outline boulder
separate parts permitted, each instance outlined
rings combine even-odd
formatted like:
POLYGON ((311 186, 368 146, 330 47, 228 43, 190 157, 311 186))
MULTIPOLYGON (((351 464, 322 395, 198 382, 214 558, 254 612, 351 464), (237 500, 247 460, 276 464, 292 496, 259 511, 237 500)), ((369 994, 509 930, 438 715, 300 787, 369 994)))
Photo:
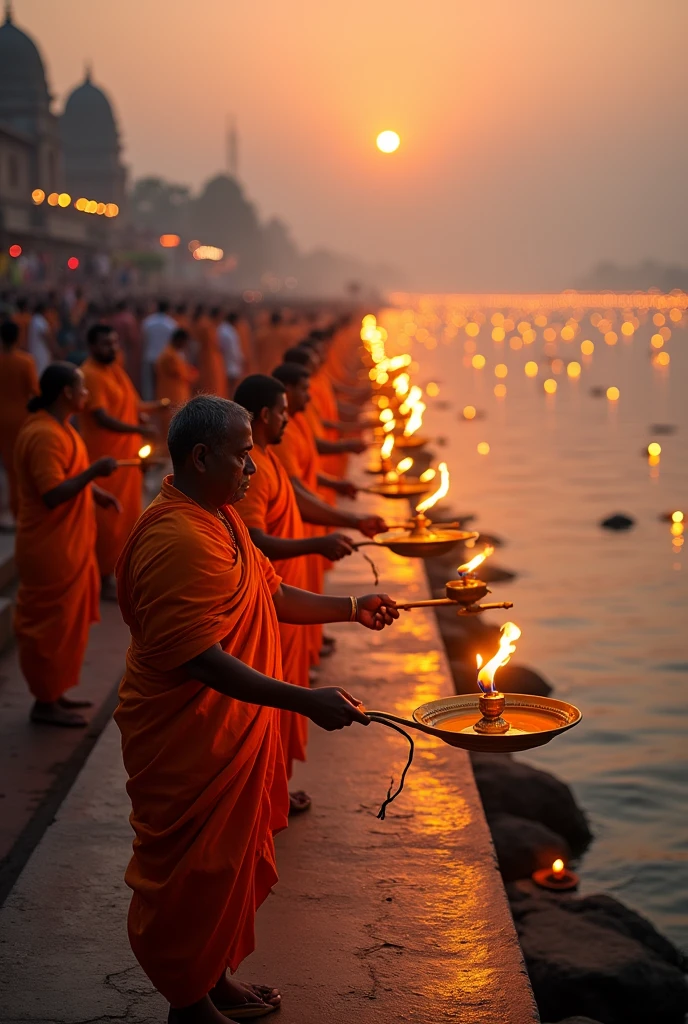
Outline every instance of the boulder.
POLYGON ((582 852, 588 845, 592 837, 585 815, 576 803, 569 787, 553 775, 512 759, 505 759, 502 754, 471 754, 476 783, 488 818, 500 813, 514 815, 539 822, 556 834, 564 838, 575 855, 582 852))
MULTIPOLYGON (((547 696, 551 693, 553 688, 549 682, 537 672, 525 666, 509 664, 499 669, 498 680, 500 690, 505 694, 514 693, 530 694, 538 696, 547 696)), ((466 693, 477 692, 476 669, 470 667, 463 662, 456 661, 450 657, 450 663, 457 693, 466 693)))
POLYGON ((536 869, 548 867, 559 857, 568 862, 571 856, 571 851, 565 840, 550 829, 540 823, 510 814, 498 813, 488 817, 488 823, 494 843, 501 875, 505 882, 521 879, 529 878, 536 869))
POLYGON ((629 529, 635 525, 635 521, 633 518, 621 513, 617 513, 601 521, 600 526, 604 528, 616 531, 620 531, 629 529))
POLYGON ((688 1008, 688 990, 683 972, 675 961, 681 955, 674 949, 658 951, 657 938, 662 939, 647 921, 638 926, 638 916, 610 897, 589 897, 582 900, 547 894, 543 897, 525 896, 512 904, 513 915, 535 997, 543 1020, 561 1021, 566 1015, 579 1014, 607 1024, 682 1024, 688 1008))

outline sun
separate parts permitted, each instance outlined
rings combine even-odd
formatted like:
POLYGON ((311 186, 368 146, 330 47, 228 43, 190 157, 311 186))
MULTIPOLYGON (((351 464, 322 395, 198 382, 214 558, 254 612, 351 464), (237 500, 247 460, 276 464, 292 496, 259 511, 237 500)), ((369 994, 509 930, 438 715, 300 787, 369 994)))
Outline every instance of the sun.
POLYGON ((395 152, 399 148, 400 142, 400 137, 395 131, 389 130, 385 130, 378 135, 376 141, 377 148, 382 152, 387 154, 395 152))

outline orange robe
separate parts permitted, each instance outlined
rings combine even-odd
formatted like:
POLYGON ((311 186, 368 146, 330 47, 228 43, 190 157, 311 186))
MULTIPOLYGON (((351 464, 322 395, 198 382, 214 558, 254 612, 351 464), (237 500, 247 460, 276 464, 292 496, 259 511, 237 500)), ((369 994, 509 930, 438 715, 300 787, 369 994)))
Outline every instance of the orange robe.
POLYGON ((227 397, 227 375, 223 357, 219 345, 217 335, 217 326, 208 316, 203 316, 196 323, 196 338, 199 348, 199 378, 197 384, 197 392, 227 397))
POLYGON ((92 490, 88 485, 75 497, 50 510, 41 499, 43 495, 68 479, 82 473, 90 464, 82 437, 68 424, 62 425, 45 410, 30 415, 19 434, 15 449, 19 504, 15 552, 19 585, 14 623, 21 670, 34 697, 41 702, 53 702, 78 682, 91 623, 99 620, 99 578, 95 555, 96 525, 92 490))
MULTIPOLYGON (((89 357, 81 366, 89 393, 87 411, 80 416, 80 429, 92 461, 105 456, 123 459, 136 458, 142 443, 140 434, 119 433, 99 427, 92 415, 92 411, 101 408, 110 416, 128 424, 137 425, 139 421, 139 397, 124 368, 117 363, 102 365, 89 357)), ((126 540, 142 510, 142 476, 138 467, 122 467, 107 478, 104 487, 118 498, 122 506, 122 513, 109 509, 95 509, 98 529, 96 551, 101 576, 110 576, 126 540)))
POLYGON ((272 374, 273 370, 282 363, 284 351, 291 346, 291 340, 287 328, 283 325, 268 325, 264 326, 257 337, 258 372, 268 375, 272 374))
POLYGON ((247 376, 256 372, 256 362, 251 325, 245 318, 242 317, 237 320, 235 326, 239 339, 240 346, 244 361, 244 375, 247 376))
MULTIPOLYGON (((300 412, 290 417, 280 445, 275 446, 275 454, 285 469, 288 477, 300 480, 314 495, 318 495, 317 475, 319 458, 315 444, 315 438, 304 414, 300 412)), ((323 594, 326 561, 322 556, 314 554, 306 556, 307 574, 307 589, 318 594, 323 594)), ((322 643, 322 626, 316 625, 309 630, 311 637, 311 665, 317 664, 322 643)), ((306 536, 320 536, 326 529, 316 524, 303 523, 306 536)))
POLYGON ((18 347, 23 350, 27 350, 28 334, 28 330, 32 318, 32 314, 28 312, 17 312, 12 316, 12 320, 16 323, 19 329, 18 347))
POLYGON ((238 540, 238 551, 221 521, 175 488, 168 476, 159 495, 139 519, 117 566, 119 604, 132 635, 115 718, 121 731, 135 836, 133 855, 124 878, 133 891, 127 927, 134 954, 153 984, 175 1007, 187 1006, 199 1000, 213 987, 228 966, 233 971, 254 948, 254 915, 277 879, 272 835, 286 826, 289 802, 277 710, 234 700, 184 675, 183 665, 215 644, 267 676, 282 677, 278 627, 272 596, 281 581, 263 555, 255 549, 239 516, 230 508, 223 509, 238 540))
POLYGON ((198 378, 199 374, 195 367, 191 366, 180 352, 169 344, 163 351, 156 361, 156 396, 158 400, 166 398, 170 400, 171 406, 175 410, 185 404, 192 396, 191 386, 198 378))
POLYGON ((14 450, 17 437, 22 426, 28 417, 27 404, 30 398, 39 393, 39 385, 35 361, 31 355, 15 347, 7 351, 0 348, 0 459, 5 469, 8 481, 10 510, 16 520, 18 511, 17 486, 14 465, 14 450))
MULTIPOLYGON (((339 420, 339 409, 332 383, 322 366, 310 379, 310 388, 311 404, 321 421, 328 421, 335 422, 339 420)), ((321 464, 324 472, 338 479, 342 479, 346 476, 348 457, 346 453, 321 456, 321 464)), ((327 440, 335 441, 340 439, 339 433, 336 429, 323 426, 324 436, 327 440)))
MULTIPOLYGON (((256 445, 251 454, 257 469, 245 496, 237 506, 237 511, 248 528, 256 528, 271 536, 298 540, 306 535, 292 485, 285 469, 269 447, 264 451, 256 445)), ((289 682, 304 686, 309 686, 309 676, 311 641, 315 639, 312 627, 279 623, 284 678, 289 682)), ((291 712, 282 711, 282 740, 288 774, 291 778, 294 760, 306 761, 307 718, 291 712)), ((273 562, 274 569, 287 585, 308 590, 308 578, 307 555, 273 562)))

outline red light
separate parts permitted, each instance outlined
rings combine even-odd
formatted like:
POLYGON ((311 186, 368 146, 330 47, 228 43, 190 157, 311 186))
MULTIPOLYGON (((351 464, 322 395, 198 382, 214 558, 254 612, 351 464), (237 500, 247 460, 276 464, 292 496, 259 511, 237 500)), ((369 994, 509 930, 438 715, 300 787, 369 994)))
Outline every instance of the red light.
POLYGON ((22 253, 22 248, 19 244, 14 244, 9 247, 9 255, 14 258, 19 257, 22 253))
POLYGON ((79 259, 76 257, 70 257, 67 262, 67 265, 70 270, 76 270, 79 266, 79 259))

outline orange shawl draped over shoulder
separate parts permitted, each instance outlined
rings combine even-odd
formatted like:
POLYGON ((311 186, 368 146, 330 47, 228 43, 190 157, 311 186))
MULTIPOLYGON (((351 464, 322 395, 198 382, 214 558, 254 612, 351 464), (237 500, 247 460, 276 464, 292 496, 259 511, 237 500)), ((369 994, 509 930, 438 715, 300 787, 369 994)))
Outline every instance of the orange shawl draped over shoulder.
POLYGON ((228 966, 233 971, 254 948, 254 915, 277 879, 272 835, 287 824, 288 798, 277 710, 234 700, 186 676, 183 665, 215 644, 262 673, 281 679, 278 627, 271 595, 281 582, 269 563, 253 545, 244 524, 231 508, 223 509, 238 541, 236 547, 223 523, 175 488, 167 477, 160 494, 140 518, 128 540, 117 567, 119 604, 132 635, 115 718, 121 731, 135 836, 132 858, 124 878, 133 891, 128 923, 131 946, 146 975, 173 1006, 184 1007, 200 999, 213 987, 228 966))
POLYGON ((27 404, 30 398, 39 393, 39 384, 35 361, 30 354, 16 348, 9 351, 0 351, 0 460, 3 464, 8 478, 10 507, 15 520, 18 513, 17 483, 14 468, 14 448, 19 431, 28 417, 27 404))
MULTIPOLYGON (((105 366, 88 357, 81 367, 89 393, 87 411, 80 416, 80 428, 92 462, 107 455, 117 459, 135 459, 142 442, 139 434, 120 433, 99 427, 91 411, 101 408, 111 417, 131 425, 138 425, 140 398, 123 367, 116 362, 105 366)), ((141 512, 142 504, 142 479, 140 471, 135 467, 121 467, 103 482, 103 487, 118 498, 122 506, 121 514, 110 508, 96 510, 97 532, 96 552, 101 576, 110 576, 126 540, 141 512)))
POLYGON ((71 499, 50 510, 41 497, 65 481, 83 472, 89 465, 86 449, 81 438, 69 424, 62 425, 46 411, 30 414, 18 436, 14 452, 19 504, 15 551, 19 585, 14 624, 22 672, 34 697, 42 702, 53 702, 78 682, 91 624, 99 619, 99 579, 95 555, 96 525, 93 496, 89 485, 71 499))
MULTIPOLYGON (((252 450, 252 458, 257 468, 245 497, 237 504, 237 511, 248 528, 258 529, 271 536, 289 539, 299 539, 305 536, 304 527, 289 476, 270 448, 263 450, 256 445, 252 450)), ((320 640, 320 627, 313 627, 279 623, 284 678, 291 683, 308 687, 311 645, 320 640)), ((293 712, 281 711, 283 749, 287 765, 287 775, 291 777, 293 760, 306 760, 307 719, 293 712)), ((274 569, 287 585, 308 590, 308 555, 273 562, 274 569)))

